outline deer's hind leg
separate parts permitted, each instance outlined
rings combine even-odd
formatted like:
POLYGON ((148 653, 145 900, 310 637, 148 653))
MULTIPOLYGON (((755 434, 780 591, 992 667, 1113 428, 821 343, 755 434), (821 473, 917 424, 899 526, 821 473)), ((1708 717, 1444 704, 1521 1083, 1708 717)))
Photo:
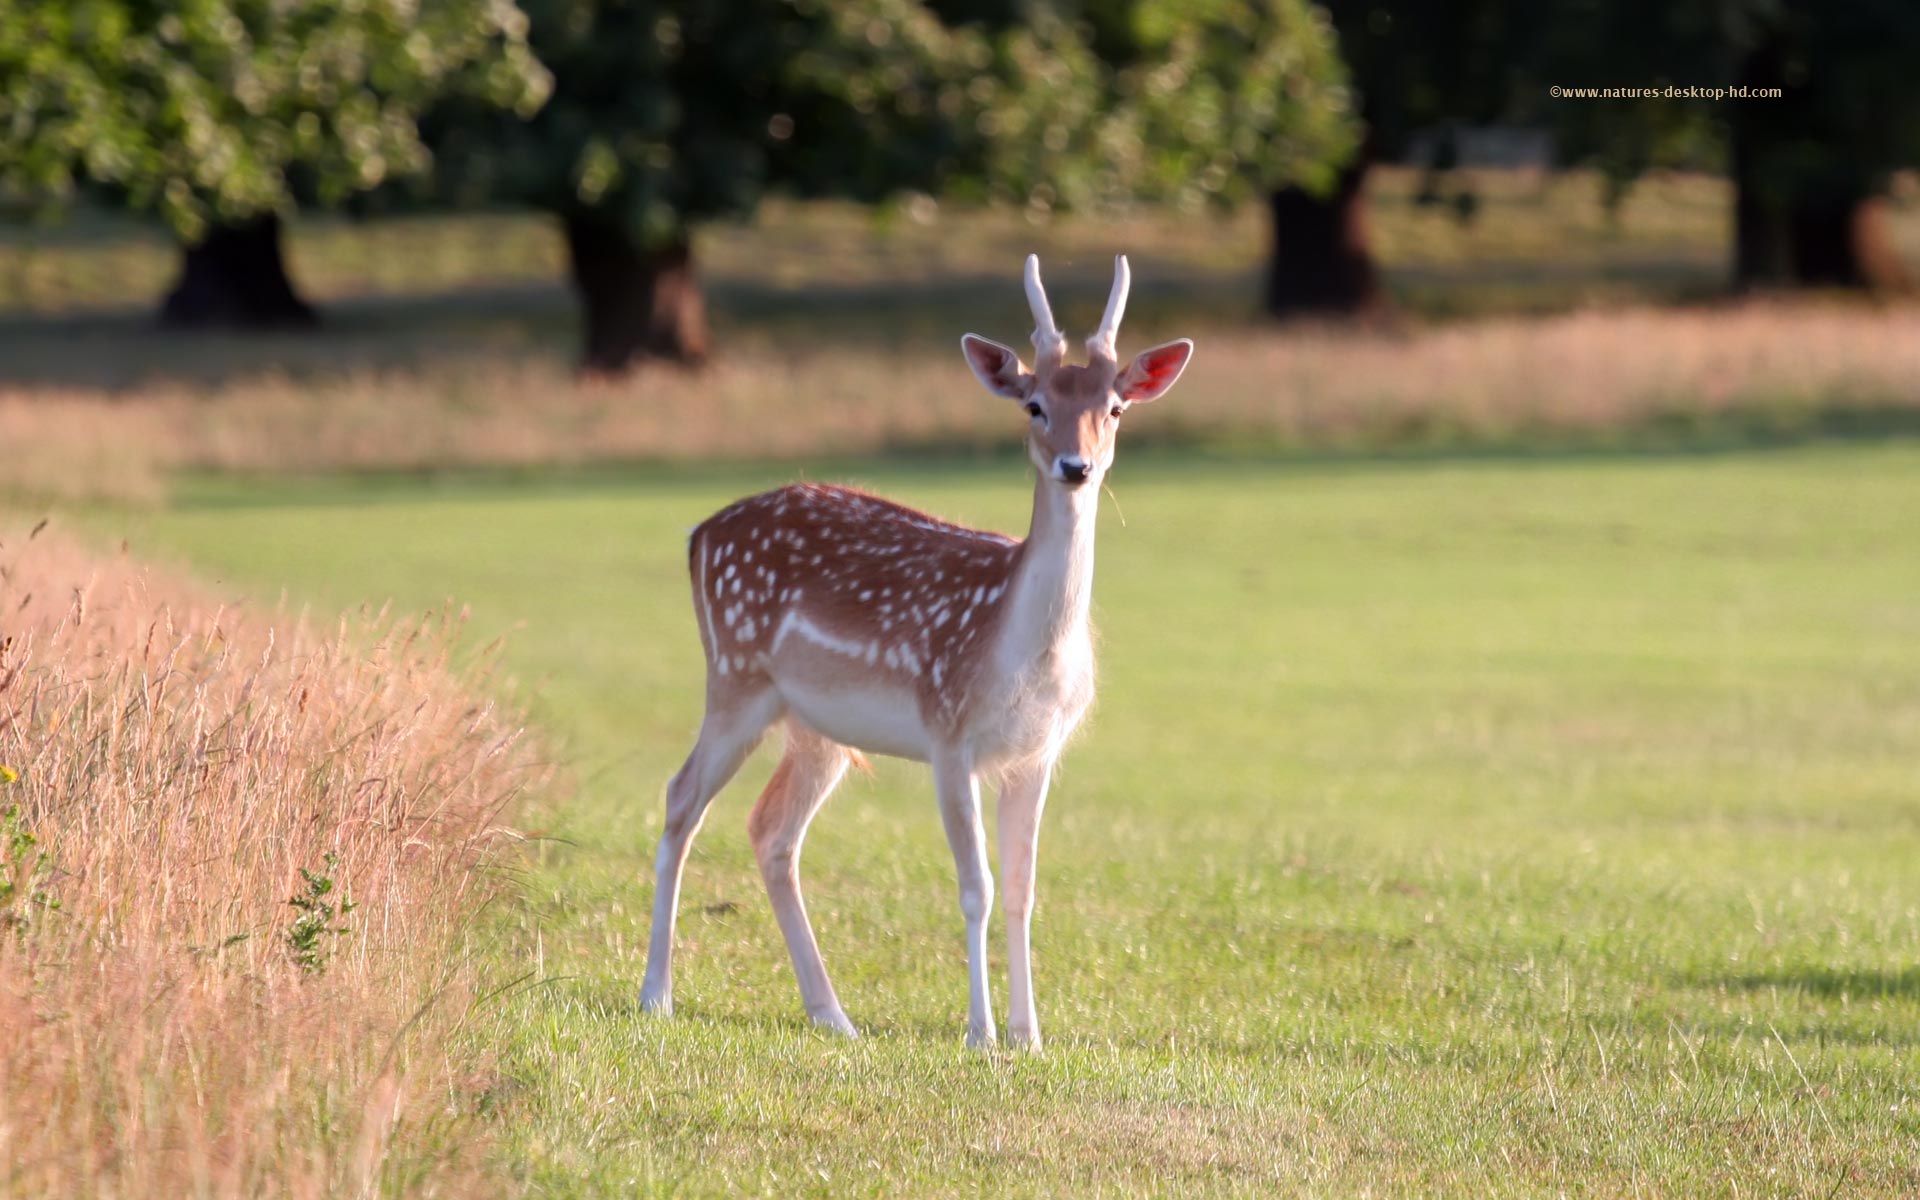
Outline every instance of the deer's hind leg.
POLYGON ((749 833, 778 924, 787 943, 805 1008, 814 1024, 851 1037, 857 1032, 843 1011, 826 970, 802 898, 799 877, 800 851, 810 822, 853 761, 853 753, 790 716, 786 752, 749 817, 749 833))
POLYGON ((710 801, 733 776, 772 723, 779 717, 784 706, 770 680, 735 676, 724 683, 710 675, 707 709, 695 747, 667 787, 665 824, 656 857, 656 891, 647 963, 640 999, 643 1010, 664 1015, 672 1012, 672 954, 682 869, 710 801))

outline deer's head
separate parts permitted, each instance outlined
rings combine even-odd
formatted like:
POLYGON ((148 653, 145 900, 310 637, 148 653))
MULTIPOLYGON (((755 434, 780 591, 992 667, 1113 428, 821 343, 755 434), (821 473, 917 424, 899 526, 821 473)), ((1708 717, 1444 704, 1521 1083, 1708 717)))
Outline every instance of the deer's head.
POLYGON ((1123 368, 1117 359, 1116 338, 1131 282, 1126 256, 1116 256, 1114 283, 1101 325, 1087 341, 1088 363, 1084 366, 1064 365, 1066 338, 1054 321, 1040 278, 1038 256, 1028 255, 1025 270, 1026 293, 1036 324, 1032 337, 1037 357, 1031 371, 1011 348, 971 333, 962 337, 962 350, 973 373, 991 392, 1021 404, 1030 423, 1027 444, 1030 457, 1043 476, 1070 488, 1097 481, 1112 463, 1119 420, 1129 406, 1157 399, 1172 387, 1192 355, 1193 342, 1183 338, 1142 351, 1123 368))

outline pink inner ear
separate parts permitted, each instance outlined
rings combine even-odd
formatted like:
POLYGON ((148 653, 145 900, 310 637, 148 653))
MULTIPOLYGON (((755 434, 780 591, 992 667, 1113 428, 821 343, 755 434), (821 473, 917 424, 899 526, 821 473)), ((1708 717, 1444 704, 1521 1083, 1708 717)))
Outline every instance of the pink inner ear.
POLYGON ((1154 396, 1165 390, 1178 375, 1188 356, 1188 347, 1176 344, 1144 353, 1137 357, 1128 373, 1126 397, 1130 399, 1154 396))
POLYGON ((985 343, 972 343, 970 347, 975 361, 982 373, 992 377, 1003 379, 1010 378, 1017 374, 1016 358, 1000 347, 985 343))
POLYGON ((1143 382, 1152 385, 1158 385, 1175 375, 1184 355, 1177 350, 1162 353, 1152 357, 1146 362, 1143 382))
POLYGON ((962 340, 964 350, 976 374, 988 388, 1004 396, 1014 396, 1021 391, 1023 368, 1018 357, 1011 349, 981 338, 970 336, 962 340))

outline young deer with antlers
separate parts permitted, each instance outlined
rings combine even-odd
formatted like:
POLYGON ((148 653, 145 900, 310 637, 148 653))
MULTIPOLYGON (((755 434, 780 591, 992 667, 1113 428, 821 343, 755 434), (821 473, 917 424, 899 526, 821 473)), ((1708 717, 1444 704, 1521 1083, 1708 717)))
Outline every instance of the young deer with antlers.
POLYGON ((1027 257, 1024 284, 1035 321, 1033 371, 1008 347, 968 333, 961 341, 966 361, 987 390, 1020 404, 1031 422, 1025 445, 1037 473, 1030 533, 1024 541, 951 524, 871 495, 840 487, 796 485, 741 500, 696 528, 688 547, 695 602, 707 662, 706 711, 695 747, 668 787, 642 1007, 661 1014, 672 1011, 671 956, 682 868, 706 808, 770 725, 785 719, 786 752, 749 817, 750 835, 808 1014, 816 1024, 847 1035, 855 1033, 830 983, 801 896, 797 865, 808 824, 861 750, 928 762, 957 869, 969 958, 969 1045, 986 1046, 996 1038, 989 1000, 986 923, 993 895, 980 810, 980 780, 996 782, 1010 981, 1010 1039, 1037 1049, 1040 1039, 1030 976, 1029 936, 1039 824, 1053 765, 1094 695, 1089 612, 1099 482, 1112 461, 1119 418, 1130 405, 1157 399, 1175 383, 1193 352, 1187 339, 1156 346, 1121 367, 1115 343, 1130 284, 1126 258, 1119 256, 1104 319, 1087 342, 1087 366, 1063 365, 1066 338, 1054 323, 1034 256, 1027 257))

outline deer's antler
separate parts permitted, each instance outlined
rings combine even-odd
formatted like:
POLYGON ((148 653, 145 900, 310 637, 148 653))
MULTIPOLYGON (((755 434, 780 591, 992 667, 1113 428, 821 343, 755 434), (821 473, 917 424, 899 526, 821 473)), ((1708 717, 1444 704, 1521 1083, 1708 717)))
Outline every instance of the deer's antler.
POLYGON ((1116 255, 1114 280, 1104 315, 1098 328, 1088 339, 1086 344, 1090 361, 1104 361, 1117 365, 1117 334, 1123 316, 1130 287, 1130 269, 1125 255, 1116 255))
POLYGON ((1056 324, 1040 278, 1038 255, 1030 254, 1025 262, 1025 288, 1036 326, 1031 337, 1036 353, 1035 375, 1044 377, 1060 365, 1064 358, 1066 337, 1056 324))

